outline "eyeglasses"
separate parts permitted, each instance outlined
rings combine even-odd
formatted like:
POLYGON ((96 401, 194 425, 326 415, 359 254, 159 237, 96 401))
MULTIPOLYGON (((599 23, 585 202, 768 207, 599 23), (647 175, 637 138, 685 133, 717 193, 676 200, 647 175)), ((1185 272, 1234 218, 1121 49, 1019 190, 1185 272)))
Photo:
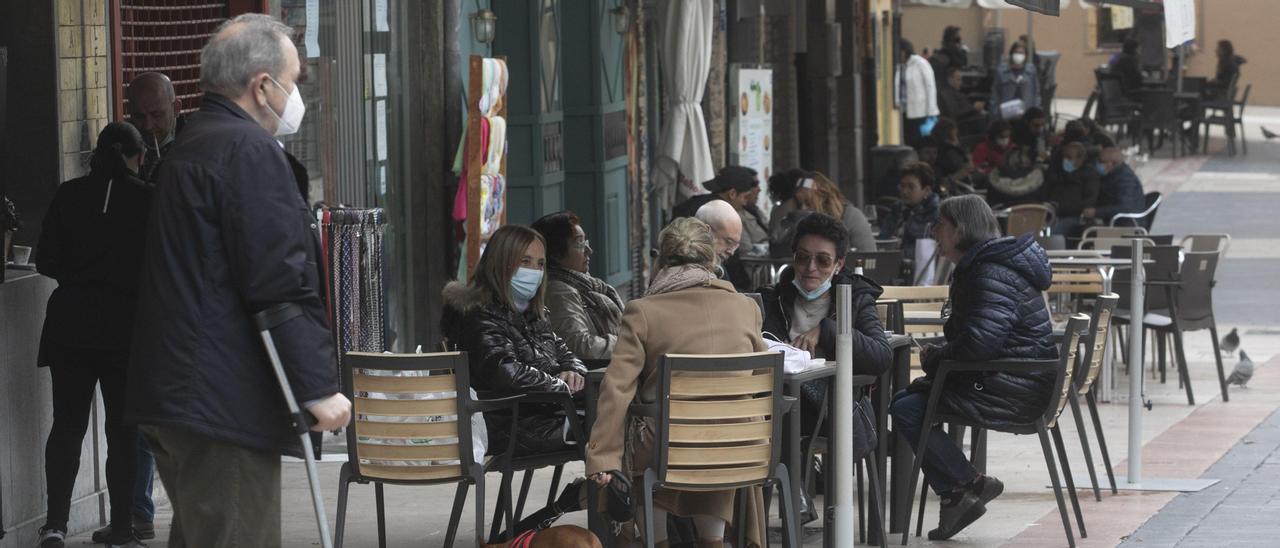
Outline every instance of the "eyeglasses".
POLYGON ((802 252, 797 252, 794 256, 793 262, 795 266, 800 267, 806 266, 813 262, 818 268, 823 269, 831 268, 835 262, 835 259, 829 255, 823 254, 812 255, 802 252))
POLYGON ((577 251, 583 251, 586 249, 591 247, 590 241, 585 239, 580 241, 575 241, 570 244, 570 247, 577 251))

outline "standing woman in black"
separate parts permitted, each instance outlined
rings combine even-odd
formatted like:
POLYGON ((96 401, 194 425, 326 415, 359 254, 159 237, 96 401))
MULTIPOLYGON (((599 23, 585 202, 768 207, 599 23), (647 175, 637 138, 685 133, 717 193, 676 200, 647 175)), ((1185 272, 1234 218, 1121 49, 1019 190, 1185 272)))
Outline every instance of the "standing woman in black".
POLYGON ((59 282, 49 299, 37 364, 51 371, 54 421, 46 446, 45 463, 48 493, 47 520, 40 532, 40 547, 63 547, 72 494, 96 384, 100 385, 104 403, 108 452, 106 468, 113 532, 108 541, 110 545, 133 545, 132 513, 137 439, 136 427, 123 423, 126 392, 126 377, 144 238, 152 190, 137 174, 146 147, 138 130, 128 123, 109 123, 101 132, 92 155, 90 174, 61 184, 47 212, 37 250, 37 271, 59 282))

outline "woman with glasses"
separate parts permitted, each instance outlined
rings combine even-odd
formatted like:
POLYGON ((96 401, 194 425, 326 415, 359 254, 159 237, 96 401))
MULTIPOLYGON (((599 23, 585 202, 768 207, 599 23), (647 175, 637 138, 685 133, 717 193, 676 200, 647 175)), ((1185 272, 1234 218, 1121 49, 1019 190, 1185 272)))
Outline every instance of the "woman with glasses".
POLYGON ((615 346, 622 315, 623 303, 614 287, 588 273, 593 251, 577 216, 572 211, 561 211, 541 217, 531 226, 546 240, 548 265, 547 305, 551 327, 565 342, 573 353, 580 358, 592 360, 609 360, 615 346))
MULTIPOLYGON (((498 398, 547 391, 578 393, 584 388, 586 368, 553 330, 547 320, 544 275, 546 264, 546 246, 541 234, 525 226, 508 225, 500 228, 492 235, 468 282, 451 281, 441 293, 445 304, 442 326, 450 346, 468 353, 471 385, 482 398, 498 398)), ((567 419, 555 409, 521 406, 516 431, 515 456, 529 455, 562 450, 569 444, 567 419)), ((511 414, 484 413, 488 429, 490 453, 501 452, 507 445, 511 414)))
MULTIPOLYGON (((956 266, 946 308, 945 345, 923 347, 921 361, 926 375, 895 395, 891 410, 895 430, 913 445, 918 442, 934 373, 943 360, 982 362, 1003 358, 1056 359, 1058 350, 1052 342, 1050 317, 1042 293, 1050 286, 1051 270, 1046 254, 1030 234, 1017 239, 1001 236, 996 218, 988 205, 976 194, 942 200, 932 234, 942 255, 956 266)), ((1053 384, 1052 374, 960 373, 949 376, 936 412, 961 416, 991 428, 1030 422, 1046 407, 1053 384)), ((947 540, 985 513, 985 505, 1004 491, 1001 481, 978 473, 954 442, 935 425, 927 425, 932 428, 923 467, 926 481, 941 498, 940 526, 928 534, 931 540, 947 540)))
MULTIPOLYGON (((793 256, 792 266, 781 275, 778 285, 761 289, 764 313, 763 328, 766 337, 809 351, 813 357, 835 360, 837 326, 836 321, 835 286, 845 284, 852 285, 853 337, 853 361, 855 374, 878 375, 888 367, 891 359, 891 351, 874 303, 883 291, 876 283, 847 269, 845 263, 845 252, 849 247, 847 230, 841 221, 821 213, 813 213, 798 223, 792 244, 793 256)), ((825 389, 825 381, 817 381, 804 386, 802 418, 806 429, 811 429, 825 389)))

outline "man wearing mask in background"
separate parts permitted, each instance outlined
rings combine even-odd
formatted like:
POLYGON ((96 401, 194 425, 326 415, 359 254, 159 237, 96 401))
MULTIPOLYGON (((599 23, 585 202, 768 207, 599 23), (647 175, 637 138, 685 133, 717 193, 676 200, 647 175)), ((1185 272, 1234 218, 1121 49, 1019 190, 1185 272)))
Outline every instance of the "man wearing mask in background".
POLYGON ((277 138, 297 131, 306 110, 297 86, 301 70, 291 28, 264 14, 243 14, 222 25, 202 51, 200 86, 205 93, 200 111, 193 115, 160 166, 141 279, 130 372, 127 420, 142 425, 174 510, 169 546, 281 546, 281 453, 301 456, 300 442, 292 430, 286 406, 254 324, 254 314, 280 304, 293 304, 301 313, 271 330, 294 395, 315 419, 312 431, 334 430, 349 424, 351 404, 339 391, 335 353, 320 294, 319 235, 296 183, 306 177, 293 169, 277 138))
POLYGON ((1088 163, 1088 152, 1082 143, 1073 141, 1063 144, 1060 163, 1049 168, 1047 177, 1045 199, 1055 205, 1056 222, 1053 234, 1065 236, 1077 236, 1081 229, 1082 222, 1081 215, 1086 208, 1096 207, 1099 191, 1099 173, 1088 163))
POLYGON ((169 78, 163 74, 156 72, 147 72, 138 76, 131 81, 126 89, 126 96, 128 100, 129 120, 142 134, 147 148, 142 168, 139 174, 144 181, 155 182, 155 169, 171 146, 178 131, 180 131, 185 121, 185 117, 179 114, 181 110, 181 102, 176 96, 174 88, 169 78))
POLYGON ((1101 177, 1097 206, 1085 208, 1081 214, 1082 220, 1096 224, 1108 224, 1115 215, 1122 213, 1141 213, 1145 208, 1145 201, 1142 183, 1134 171, 1125 163, 1123 153, 1119 148, 1112 146, 1102 150, 1099 161, 1096 165, 1097 172, 1101 177))

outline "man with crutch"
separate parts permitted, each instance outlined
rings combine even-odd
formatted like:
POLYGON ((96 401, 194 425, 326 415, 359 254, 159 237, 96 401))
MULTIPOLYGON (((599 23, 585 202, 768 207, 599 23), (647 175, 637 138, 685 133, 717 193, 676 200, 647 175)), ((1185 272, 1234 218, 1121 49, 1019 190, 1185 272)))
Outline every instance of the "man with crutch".
POLYGON ((139 423, 155 455, 158 470, 174 510, 169 547, 280 546, 280 454, 302 456, 298 434, 291 428, 290 413, 253 316, 282 305, 295 311, 269 331, 294 399, 313 417, 312 431, 334 430, 349 423, 351 404, 339 391, 334 347, 325 319, 319 263, 319 234, 297 183, 307 176, 295 172, 277 138, 297 131, 305 109, 298 88, 300 65, 290 28, 266 15, 244 14, 224 24, 202 50, 200 86, 205 91, 200 112, 194 113, 157 169, 157 185, 143 268, 129 377, 129 420, 139 423))

